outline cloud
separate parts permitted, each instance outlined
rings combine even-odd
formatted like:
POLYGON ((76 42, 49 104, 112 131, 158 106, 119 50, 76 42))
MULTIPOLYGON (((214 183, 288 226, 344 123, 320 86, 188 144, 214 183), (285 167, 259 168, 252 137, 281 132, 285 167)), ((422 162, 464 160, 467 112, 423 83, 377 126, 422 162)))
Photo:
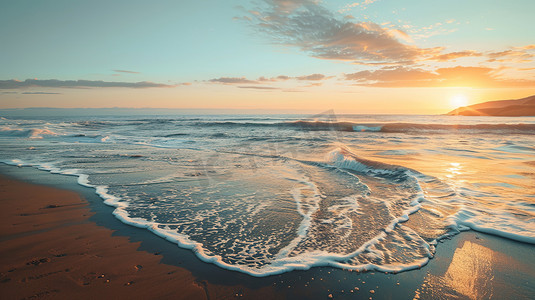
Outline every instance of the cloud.
POLYGON ((269 82, 286 81, 292 79, 292 77, 284 75, 280 75, 276 77, 273 77, 269 78, 262 76, 257 79, 257 81, 262 82, 269 82))
POLYGON ((530 49, 531 50, 535 49, 535 45, 529 45, 522 47, 514 47, 508 50, 501 51, 488 53, 487 56, 489 57, 488 62, 502 62, 523 63, 527 63, 532 62, 535 57, 535 53, 530 53, 530 49))
POLYGON ((401 39, 407 42, 413 42, 413 40, 405 31, 397 29, 387 29, 388 33, 394 37, 397 38, 401 39))
POLYGON ((341 13, 346 12, 350 10, 355 7, 359 7, 363 9, 366 9, 367 5, 369 5, 377 1, 378 0, 366 0, 362 2, 357 2, 349 4, 348 4, 342 9, 338 11, 341 13))
POLYGON ((411 33, 413 38, 417 40, 426 39, 434 36, 441 35, 446 35, 458 31, 458 28, 452 28, 457 24, 454 24, 455 20, 451 18, 450 20, 446 20, 439 22, 434 23, 427 26, 419 27, 412 25, 409 23, 403 25, 403 27, 407 29, 411 33))
POLYGON ((291 13, 298 8, 306 4, 313 4, 317 3, 317 1, 309 0, 269 0, 265 2, 267 2, 271 4, 275 12, 280 13, 288 14, 291 13))
POLYGON ((276 78, 281 81, 285 81, 291 79, 291 77, 283 75, 281 75, 277 77, 276 78))
POLYGON ((114 72, 123 73, 137 74, 141 74, 140 72, 125 70, 113 70, 114 72))
POLYGON ((523 47, 513 47, 507 50, 496 52, 480 52, 472 50, 467 50, 442 54, 438 54, 425 59, 431 61, 437 61, 441 62, 455 60, 459 58, 466 57, 486 57, 488 62, 500 62, 523 63, 532 62, 535 55, 529 51, 535 49, 535 45, 528 45, 523 47))
POLYGON ((535 80, 505 79, 501 78, 495 69, 484 67, 470 67, 458 66, 449 68, 439 68, 435 70, 427 70, 420 68, 397 67, 393 68, 384 68, 372 71, 365 71, 349 74, 345 74, 345 79, 355 81, 357 85, 379 87, 472 87, 476 88, 485 87, 530 87, 535 86, 535 80))
POLYGON ((515 48, 523 50, 535 50, 535 44, 530 44, 532 45, 529 45, 521 47, 515 47, 515 48))
POLYGON ((398 67, 394 68, 384 68, 377 70, 368 70, 350 74, 345 74, 345 80, 353 80, 364 83, 390 82, 407 81, 416 81, 433 79, 433 75, 428 71, 419 68, 398 67))
MULTIPOLYGON (((245 77, 222 77, 208 80, 208 82, 215 83, 220 83, 229 85, 238 84, 261 84, 269 82, 278 82, 291 80, 291 79, 303 81, 318 81, 327 79, 332 78, 322 74, 315 73, 315 74, 293 77, 284 75, 280 75, 276 77, 269 77, 261 76, 256 80, 252 80, 245 77)), ((258 86, 240 86, 240 88, 261 88, 258 86)))
POLYGON ((110 82, 102 81, 80 80, 64 80, 50 79, 46 80, 32 79, 28 79, 24 81, 13 80, 0 80, 0 89, 17 89, 33 87, 67 88, 111 88, 115 87, 132 88, 143 88, 166 87, 173 87, 176 85, 169 85, 150 82, 146 81, 140 82, 110 82))
POLYGON ((20 93, 23 94, 39 95, 57 94, 61 94, 62 93, 50 92, 22 92, 24 93, 20 93))
POLYGON ((300 80, 315 81, 322 80, 326 78, 326 76, 322 74, 313 74, 309 75, 296 77, 296 79, 300 80))
POLYGON ((442 54, 436 55, 429 58, 426 60, 430 60, 441 61, 441 62, 446 61, 455 60, 459 58, 466 57, 478 57, 483 56, 483 53, 471 50, 467 50, 465 51, 453 52, 442 54))
POLYGON ((389 62, 417 60, 423 55, 434 55, 439 53, 443 48, 420 48, 402 43, 396 39, 396 35, 404 36, 402 32, 392 32, 372 22, 351 22, 341 16, 335 15, 315 1, 307 0, 294 1, 266 0, 264 8, 258 10, 256 14, 251 14, 257 29, 272 37, 276 42, 284 45, 296 47, 314 57, 325 59, 365 62, 389 62))
MULTIPOLYGON (((535 44, 528 45, 523 47, 512 47, 504 51, 494 52, 486 52, 460 49, 452 52, 446 52, 444 47, 432 47, 426 48, 413 45, 413 39, 426 38, 430 36, 455 32, 459 28, 454 28, 459 22, 454 19, 447 19, 437 22, 425 27, 417 28, 410 24, 400 26, 387 22, 380 25, 373 22, 364 22, 346 18, 343 13, 332 12, 324 6, 320 0, 264 0, 254 9, 246 12, 250 19, 247 23, 252 25, 256 30, 271 38, 274 43, 290 47, 294 47, 312 57, 321 59, 345 61, 360 65, 373 66, 391 66, 400 67, 415 66, 418 62, 422 68, 430 69, 435 68, 438 63, 454 61, 464 58, 470 58, 472 62, 476 61, 480 63, 524 64, 535 60, 535 44)), ((376 1, 370 0, 354 2, 346 6, 342 12, 357 6, 361 8, 376 1)), ((260 77, 256 83, 277 82, 279 79, 260 77)), ((416 73, 411 70, 410 75, 416 73)), ((486 82, 493 82, 490 78, 486 82)))
POLYGON ((247 79, 244 77, 239 77, 241 78, 235 77, 221 77, 219 78, 211 79, 208 81, 214 83, 233 84, 252 84, 259 83, 256 81, 247 79))
POLYGON ((280 88, 265 86, 238 86, 238 88, 245 89, 250 89, 267 90, 275 90, 280 88))
POLYGON ((314 82, 316 83, 311 83, 303 87, 313 87, 322 86, 323 84, 323 82, 314 82))

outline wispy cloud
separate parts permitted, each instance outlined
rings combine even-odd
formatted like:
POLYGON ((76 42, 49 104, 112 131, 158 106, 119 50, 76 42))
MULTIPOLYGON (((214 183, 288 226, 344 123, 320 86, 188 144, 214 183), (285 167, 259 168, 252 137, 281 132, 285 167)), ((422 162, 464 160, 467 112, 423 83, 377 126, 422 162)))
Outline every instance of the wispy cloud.
MULTIPOLYGON (((468 57, 477 57, 488 58, 488 62, 502 62, 523 63, 531 61, 535 55, 527 52, 535 49, 535 45, 530 45, 523 47, 513 47, 507 50, 493 53, 470 50, 461 50, 444 54, 446 48, 441 46, 424 48, 412 45, 414 38, 419 39, 441 34, 449 34, 459 29, 454 27, 460 23, 454 19, 448 19, 419 28, 409 24, 401 26, 387 22, 380 25, 370 21, 362 22, 351 20, 341 14, 332 12, 323 6, 320 1, 308 0, 289 1, 283 0, 264 0, 264 5, 249 15, 256 28, 270 37, 277 43, 297 48, 315 58, 348 61, 362 65, 412 65, 426 61, 446 62, 468 57)), ((345 9, 372 4, 375 0, 367 0, 348 4, 345 9)))
POLYGON ((459 24, 453 19, 443 21, 434 23, 426 26, 420 27, 415 26, 410 24, 404 24, 403 27, 408 30, 408 31, 415 40, 427 39, 434 36, 443 35, 447 35, 455 32, 460 30, 455 26, 459 24))
POLYGON ((121 73, 137 74, 141 74, 140 72, 125 70, 113 70, 114 72, 121 73))
POLYGON ((531 45, 527 45, 522 47, 512 47, 514 48, 524 50, 535 50, 535 44, 529 44, 531 45))
POLYGON ((28 79, 21 81, 12 79, 10 80, 0 80, 0 89, 17 89, 33 87, 63 88, 114 88, 118 87, 125 88, 150 88, 173 87, 176 86, 145 81, 139 82, 110 82, 102 81, 80 80, 67 80, 47 79, 43 80, 37 79, 28 79))
POLYGON ((250 89, 267 90, 275 90, 279 89, 279 88, 267 86, 238 86, 238 88, 245 89, 250 89))
POLYGON ((310 84, 303 86, 306 87, 315 87, 322 86, 323 84, 323 82, 313 82, 315 83, 310 83, 310 84))
POLYGON ((284 75, 280 75, 276 77, 268 77, 262 76, 255 80, 249 79, 245 77, 222 77, 208 80, 208 82, 214 83, 218 83, 230 85, 247 84, 260 84, 277 82, 281 82, 290 80, 309 81, 319 81, 328 79, 333 77, 331 76, 329 77, 323 74, 315 73, 313 74, 293 77, 284 75))
POLYGON ((244 77, 221 77, 219 78, 211 79, 208 81, 214 83, 231 84, 254 84, 259 83, 256 81, 247 79, 244 77))
POLYGON ((343 13, 348 11, 352 9, 353 8, 358 7, 362 9, 366 9, 368 5, 369 5, 379 0, 365 0, 361 2, 356 2, 349 4, 348 4, 343 8, 338 11, 341 13, 343 13))
POLYGON ((322 74, 313 74, 309 75, 296 77, 296 79, 301 80, 311 81, 315 81, 322 80, 326 78, 326 76, 322 74))
POLYGON ((483 53, 471 50, 467 50, 465 51, 451 52, 449 53, 441 54, 433 56, 427 59, 428 60, 441 61, 449 61, 454 60, 465 57, 479 57, 484 55, 483 53))
POLYGON ((492 52, 487 54, 488 58, 487 62, 504 62, 521 63, 525 63, 532 62, 535 57, 535 51, 535 45, 528 45, 521 47, 513 47, 507 50, 496 52, 492 52))
POLYGON ((292 79, 292 77, 284 75, 278 75, 280 76, 268 78, 263 76, 259 77, 258 80, 260 82, 269 82, 286 81, 292 79))
POLYGON ((370 71, 363 71, 350 74, 345 74, 345 79, 353 81, 358 85, 380 87, 530 87, 535 86, 535 80, 525 79, 508 79, 500 77, 497 70, 485 67, 470 67, 458 66, 449 68, 439 68, 435 70, 427 70, 420 68, 396 67, 383 68, 378 70, 370 71))
POLYGON ((401 43, 394 35, 399 34, 372 22, 351 22, 323 7, 318 1, 306 0, 293 1, 271 0, 266 0, 264 7, 250 14, 257 29, 267 34, 279 44, 296 47, 314 57, 325 59, 365 62, 381 62, 386 63, 390 62, 418 60, 424 55, 436 55, 444 48, 421 48, 401 43))
POLYGON ((60 94, 62 93, 50 92, 24 92, 20 94, 38 95, 49 95, 56 94, 60 94))

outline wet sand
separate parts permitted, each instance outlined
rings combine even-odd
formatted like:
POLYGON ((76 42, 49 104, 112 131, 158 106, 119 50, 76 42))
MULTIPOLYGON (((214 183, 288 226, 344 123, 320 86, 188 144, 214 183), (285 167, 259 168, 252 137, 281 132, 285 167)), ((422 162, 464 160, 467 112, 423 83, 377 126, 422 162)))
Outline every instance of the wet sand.
POLYGON ((189 250, 181 249, 145 230, 124 224, 113 217, 111 211, 91 189, 76 185, 76 177, 51 174, 31 168, 0 166, 0 172, 10 177, 0 176, 0 294, 2 299, 35 299, 39 298, 80 299, 100 298, 169 299, 330 299, 414 299, 460 298, 465 299, 531 299, 535 298, 535 246, 471 231, 462 233, 438 244, 435 258, 421 269, 395 274, 372 272, 351 272, 327 267, 315 268, 305 271, 296 271, 264 278, 256 278, 241 273, 224 270, 214 265, 202 262, 189 250))

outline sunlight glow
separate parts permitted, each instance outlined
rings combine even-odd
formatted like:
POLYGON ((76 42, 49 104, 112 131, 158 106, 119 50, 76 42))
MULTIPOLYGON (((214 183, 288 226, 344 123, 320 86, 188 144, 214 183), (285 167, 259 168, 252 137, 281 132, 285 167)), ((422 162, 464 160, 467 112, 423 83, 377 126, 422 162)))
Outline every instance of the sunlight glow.
POLYGON ((453 107, 457 108, 458 107, 462 107, 467 106, 468 102, 468 100, 466 96, 461 94, 459 94, 450 98, 450 103, 453 107))

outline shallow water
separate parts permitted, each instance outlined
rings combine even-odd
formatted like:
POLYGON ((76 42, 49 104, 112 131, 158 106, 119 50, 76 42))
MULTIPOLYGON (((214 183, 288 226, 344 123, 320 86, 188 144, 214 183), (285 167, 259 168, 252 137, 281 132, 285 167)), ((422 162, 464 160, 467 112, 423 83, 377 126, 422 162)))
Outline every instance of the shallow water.
POLYGON ((328 266, 359 270, 403 271, 424 265, 434 254, 437 239, 469 228, 533 244, 535 239, 535 118, 452 117, 448 116, 369 116, 324 114, 313 116, 275 115, 265 116, 128 116, 29 118, 4 118, 0 120, 0 159, 9 164, 31 165, 57 172, 78 175, 81 184, 95 187, 106 203, 117 207, 114 214, 125 223, 145 228, 186 248, 191 248, 202 260, 257 276, 262 276, 315 266, 328 266))

